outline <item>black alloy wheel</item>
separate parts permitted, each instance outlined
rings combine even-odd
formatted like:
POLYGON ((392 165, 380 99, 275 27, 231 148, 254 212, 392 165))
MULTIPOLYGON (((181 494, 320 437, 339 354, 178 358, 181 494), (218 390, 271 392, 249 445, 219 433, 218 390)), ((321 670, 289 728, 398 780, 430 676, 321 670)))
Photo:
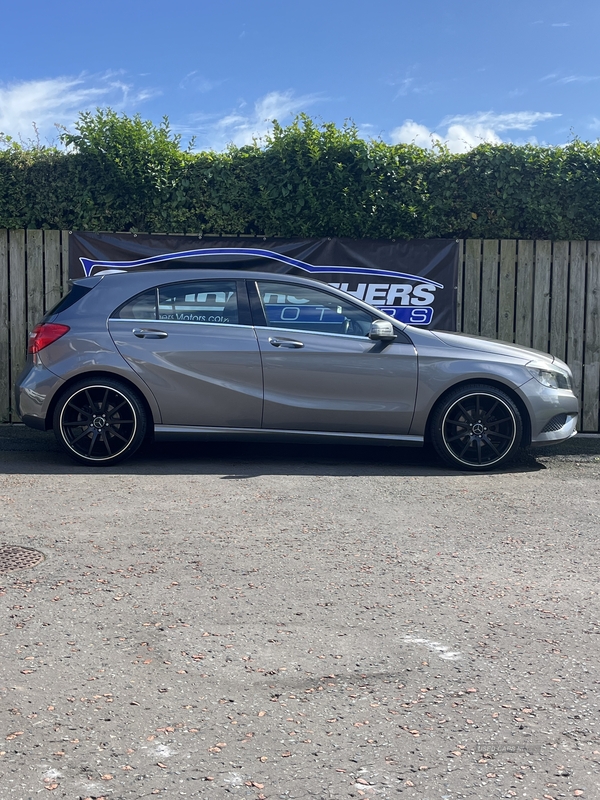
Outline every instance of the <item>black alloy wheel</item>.
POLYGON ((485 470, 499 467, 512 459, 520 446, 523 428, 521 416, 517 407, 509 396, 495 387, 484 385, 467 385, 446 396, 434 411, 431 422, 431 433, 434 446, 441 458, 453 467, 472 470, 485 470))
POLYGON ((53 427, 57 440, 70 456, 80 463, 102 466, 112 465, 132 455, 143 442, 147 426, 145 409, 137 394, 124 384, 111 380, 79 382, 70 388, 60 397, 54 412, 53 427))

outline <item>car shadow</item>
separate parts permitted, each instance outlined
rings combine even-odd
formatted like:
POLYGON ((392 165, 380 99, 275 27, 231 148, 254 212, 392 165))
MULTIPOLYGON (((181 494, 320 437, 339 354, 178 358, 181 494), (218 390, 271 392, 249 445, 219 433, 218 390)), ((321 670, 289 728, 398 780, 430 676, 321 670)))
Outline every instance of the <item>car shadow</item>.
MULTIPOLYGON (((59 447, 51 433, 43 433, 20 426, 0 426, 0 474, 86 474, 153 475, 195 474, 218 475, 224 480, 244 480, 264 475, 313 475, 344 476, 367 475, 428 476, 455 475, 474 476, 482 474, 450 469, 443 464, 431 448, 391 447, 369 445, 225 442, 156 443, 146 446, 131 459, 121 464, 106 468, 81 466, 72 461, 59 447)), ((485 474, 495 474, 538 471, 546 468, 530 451, 523 451, 513 463, 503 469, 491 471, 485 474)))

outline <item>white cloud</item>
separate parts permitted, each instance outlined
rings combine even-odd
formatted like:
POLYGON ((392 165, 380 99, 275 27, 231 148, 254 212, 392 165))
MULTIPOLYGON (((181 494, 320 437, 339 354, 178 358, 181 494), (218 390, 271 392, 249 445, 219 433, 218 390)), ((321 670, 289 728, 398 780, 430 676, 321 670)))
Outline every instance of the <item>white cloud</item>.
POLYGON ((253 140, 263 138, 271 129, 274 118, 282 124, 302 112, 322 98, 316 95, 295 96, 292 91, 281 92, 273 91, 256 101, 252 109, 247 109, 246 101, 240 101, 237 109, 219 118, 198 114, 194 115, 183 125, 177 125, 177 130, 182 130, 185 134, 197 136, 198 147, 222 150, 230 143, 240 146, 250 144, 253 140))
POLYGON ((585 84, 593 82, 600 80, 600 76, 569 75, 571 76, 566 76, 556 81, 557 84, 561 84, 563 85, 573 83, 580 83, 585 84))
POLYGON ((401 96, 406 96, 413 87, 414 89, 414 78, 410 77, 406 77, 395 84, 398 88, 395 97, 395 99, 401 96))
POLYGON ((366 123, 358 123, 356 126, 358 132, 358 136, 363 139, 367 140, 380 137, 381 135, 381 129, 376 127, 374 124, 365 122, 366 123))
POLYGON ((395 88, 394 100, 412 94, 430 94, 436 89, 436 84, 431 82, 425 83, 420 82, 414 77, 414 73, 418 71, 418 65, 416 65, 406 73, 404 77, 392 77, 387 79, 386 83, 395 88))
POLYGON ((408 120, 391 132, 392 143, 413 143, 424 148, 430 148, 437 143, 444 144, 454 153, 463 153, 485 142, 499 145, 503 140, 499 134, 511 130, 530 131, 536 124, 561 115, 545 112, 516 112, 504 114, 496 114, 492 112, 483 112, 477 114, 446 117, 441 124, 441 132, 433 131, 421 124, 408 120))
POLYGON ((70 127, 76 119, 79 112, 99 106, 110 106, 119 111, 132 108, 158 93, 152 89, 137 89, 124 81, 119 73, 107 73, 101 76, 68 76, 19 82, 0 86, 0 131, 18 140, 34 138, 37 129, 42 145, 57 138, 56 125, 70 127))
POLYGON ((197 71, 192 71, 183 78, 179 85, 180 89, 195 91, 201 93, 207 93, 220 86, 225 81, 221 80, 212 80, 204 76, 197 71))
POLYGON ((402 125, 394 129, 391 133, 391 139, 393 144, 404 143, 413 144, 426 149, 432 147, 434 144, 443 142, 440 135, 431 131, 425 126, 408 119, 402 125))
POLYGON ((556 85, 566 85, 572 83, 579 83, 586 84, 600 80, 600 76, 578 75, 570 75, 561 77, 556 73, 551 73, 540 79, 540 82, 552 81, 556 85))
POLYGON ((449 125, 444 135, 429 130, 426 126, 407 120, 403 125, 393 130, 391 135, 392 143, 412 143, 423 148, 430 148, 436 144, 445 144, 454 153, 461 153, 466 152, 484 142, 489 142, 495 144, 500 144, 501 140, 492 128, 481 125, 475 125, 467 126, 460 124, 449 125))
POLYGON ((492 112, 485 112, 469 115, 459 115, 445 118, 441 124, 450 124, 457 123, 469 126, 474 125, 480 125, 489 126, 497 131, 516 130, 530 130, 537 124, 546 120, 560 116, 560 114, 548 112, 517 112, 501 114, 496 114, 492 112))

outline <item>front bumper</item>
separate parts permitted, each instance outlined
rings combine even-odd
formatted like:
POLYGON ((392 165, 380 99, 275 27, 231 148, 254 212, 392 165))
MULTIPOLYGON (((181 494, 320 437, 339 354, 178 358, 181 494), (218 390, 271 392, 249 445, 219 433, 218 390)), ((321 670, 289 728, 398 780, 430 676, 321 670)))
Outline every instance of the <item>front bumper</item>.
MULTIPOLYGON (((578 413, 570 414, 556 415, 557 417, 564 416, 565 418, 564 424, 554 430, 547 430, 540 432, 536 438, 532 440, 531 445, 538 446, 546 444, 555 444, 575 436, 577 432, 577 427, 578 413)), ((549 422, 551 427, 552 420, 549 422)))
POLYGON ((556 389, 544 386, 534 378, 524 384, 520 388, 529 406, 531 425, 531 445, 555 444, 568 439, 576 434, 579 409, 579 401, 572 391, 563 389, 556 389))

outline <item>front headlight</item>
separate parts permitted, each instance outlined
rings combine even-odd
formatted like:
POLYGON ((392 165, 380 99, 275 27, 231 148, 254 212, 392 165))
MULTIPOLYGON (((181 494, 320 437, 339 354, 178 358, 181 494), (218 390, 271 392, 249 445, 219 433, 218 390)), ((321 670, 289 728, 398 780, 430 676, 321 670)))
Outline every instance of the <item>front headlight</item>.
POLYGON ((555 367, 547 368, 528 366, 527 369, 532 376, 543 385, 550 388, 572 390, 572 381, 571 374, 555 367))

